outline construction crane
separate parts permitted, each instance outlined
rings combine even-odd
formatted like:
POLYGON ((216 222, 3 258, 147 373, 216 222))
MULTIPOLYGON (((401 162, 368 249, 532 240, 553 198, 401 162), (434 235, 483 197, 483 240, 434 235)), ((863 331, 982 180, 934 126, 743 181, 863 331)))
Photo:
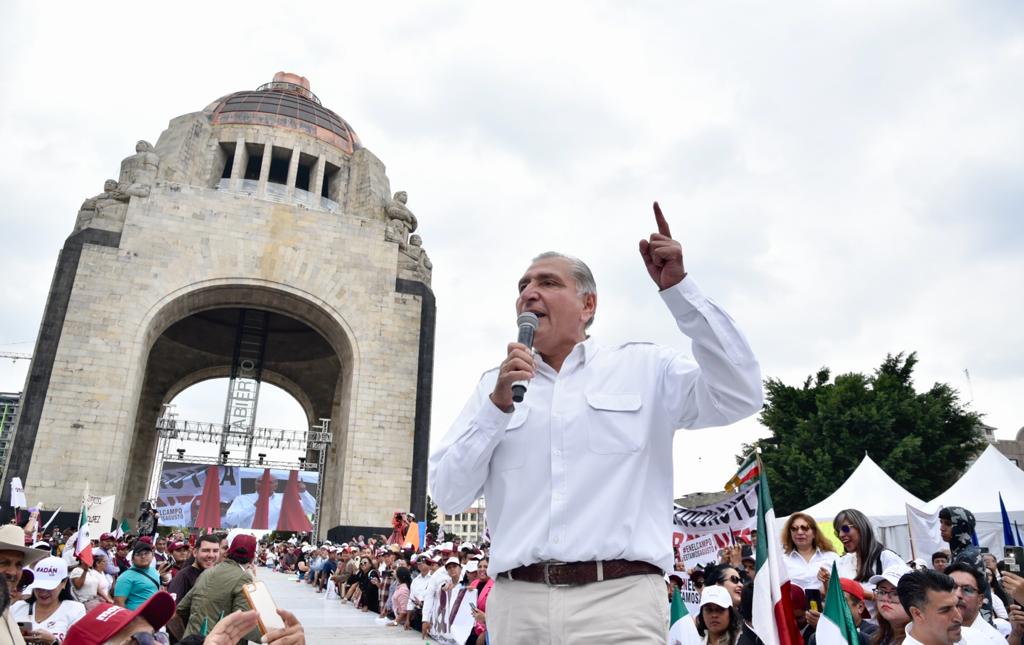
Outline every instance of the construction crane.
POLYGON ((20 360, 31 360, 32 356, 31 354, 18 353, 8 352, 0 352, 0 358, 12 359, 12 362, 20 360))

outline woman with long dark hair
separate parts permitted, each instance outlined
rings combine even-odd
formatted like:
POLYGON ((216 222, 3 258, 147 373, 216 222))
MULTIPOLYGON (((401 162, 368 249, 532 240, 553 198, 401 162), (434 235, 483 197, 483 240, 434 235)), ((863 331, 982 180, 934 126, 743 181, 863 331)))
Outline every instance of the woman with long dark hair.
POLYGON ((743 629, 743 621, 738 610, 733 604, 731 596, 724 587, 716 585, 707 585, 701 595, 700 610, 696 620, 697 633, 702 637, 704 645, 735 645, 743 629))
MULTIPOLYGON (((837 514, 833 523, 836 535, 844 547, 845 553, 839 560, 837 565, 840 576, 856 580, 864 585, 866 597, 871 598, 870 593, 873 587, 869 583, 872 576, 879 575, 888 570, 905 566, 902 558, 879 541, 875 535, 874 529, 866 516, 856 509, 844 509, 837 514)), ((828 576, 822 575, 823 582, 827 582, 828 576)))
POLYGON ((875 616, 879 627, 871 637, 871 645, 900 645, 904 641, 906 634, 905 628, 911 619, 902 605, 897 593, 897 586, 900 578, 911 570, 905 565, 903 569, 897 567, 869 579, 870 584, 874 585, 874 597, 877 610, 875 616))
POLYGON ((738 571, 735 567, 728 565, 713 565, 704 570, 704 589, 710 586, 721 586, 727 591, 733 603, 733 607, 738 609, 740 605, 742 592, 744 585, 738 571))
POLYGON ((60 557, 50 557, 40 560, 34 567, 34 582, 26 588, 25 592, 32 593, 28 599, 16 602, 11 608, 11 617, 18 622, 32 622, 31 640, 44 643, 63 641, 68 629, 78 620, 86 614, 85 606, 74 599, 68 586, 68 577, 67 562, 60 557))

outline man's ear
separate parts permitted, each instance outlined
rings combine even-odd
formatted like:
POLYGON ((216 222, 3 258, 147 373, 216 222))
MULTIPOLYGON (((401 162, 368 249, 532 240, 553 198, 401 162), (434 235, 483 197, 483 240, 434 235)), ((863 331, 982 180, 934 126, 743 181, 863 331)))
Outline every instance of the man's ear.
POLYGON ((921 609, 915 606, 910 606, 910 616, 913 622, 918 622, 924 620, 924 615, 921 609))
POLYGON ((583 321, 586 322, 593 318, 596 311, 597 299, 596 294, 590 293, 583 296, 583 312, 584 316, 583 321))

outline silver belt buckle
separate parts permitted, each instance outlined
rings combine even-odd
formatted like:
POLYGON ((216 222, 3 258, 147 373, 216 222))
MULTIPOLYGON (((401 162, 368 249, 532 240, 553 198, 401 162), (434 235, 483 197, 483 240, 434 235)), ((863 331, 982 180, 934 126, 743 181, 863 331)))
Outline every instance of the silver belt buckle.
POLYGON ((565 583, 556 584, 551 582, 550 575, 550 566, 556 566, 565 565, 565 562, 557 561, 549 561, 544 563, 544 583, 550 587, 568 587, 572 585, 565 583))

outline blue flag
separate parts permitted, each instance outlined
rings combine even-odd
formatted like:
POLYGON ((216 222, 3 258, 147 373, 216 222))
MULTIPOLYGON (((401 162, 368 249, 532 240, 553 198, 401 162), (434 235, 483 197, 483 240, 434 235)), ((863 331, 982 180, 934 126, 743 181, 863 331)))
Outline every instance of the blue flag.
POLYGON ((1018 546, 1014 539, 1012 527, 1000 492, 999 494, 999 500, 1003 531, 1004 544, 1007 546, 1018 546))

